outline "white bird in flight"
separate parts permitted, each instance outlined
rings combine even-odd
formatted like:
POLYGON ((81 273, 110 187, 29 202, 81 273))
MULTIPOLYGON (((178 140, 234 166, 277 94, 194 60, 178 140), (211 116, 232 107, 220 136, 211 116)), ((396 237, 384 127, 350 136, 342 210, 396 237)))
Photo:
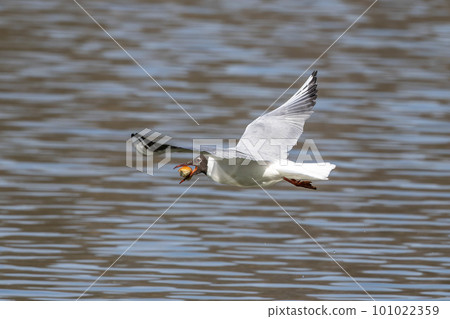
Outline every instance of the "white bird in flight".
MULTIPOLYGON (((221 149, 210 149, 202 147, 199 155, 191 161, 178 165, 174 168, 180 168, 180 174, 184 177, 180 183, 190 179, 195 175, 203 173, 218 183, 244 187, 269 186, 284 180, 298 187, 317 189, 312 185, 312 181, 327 180, 330 173, 336 166, 330 163, 298 163, 288 160, 288 153, 297 142, 302 133, 305 122, 311 115, 317 96, 317 71, 314 71, 299 90, 285 103, 276 109, 259 117, 249 124, 236 147, 221 149)), ((136 145, 136 149, 144 155, 163 152, 170 148, 170 151, 179 152, 194 152, 193 149, 148 140, 139 133, 130 135, 140 141, 136 145)))

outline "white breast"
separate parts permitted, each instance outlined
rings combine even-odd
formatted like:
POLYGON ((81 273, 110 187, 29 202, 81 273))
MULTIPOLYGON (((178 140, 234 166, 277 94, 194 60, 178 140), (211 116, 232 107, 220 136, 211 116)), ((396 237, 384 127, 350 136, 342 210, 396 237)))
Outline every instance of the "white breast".
POLYGON ((282 180, 282 178, 276 169, 273 168, 272 165, 261 165, 257 162, 251 160, 246 166, 243 159, 236 159, 236 164, 230 163, 229 159, 216 159, 212 157, 208 157, 208 164, 207 175, 214 181, 222 184, 226 184, 243 187, 258 187, 258 184, 265 186, 276 183, 282 180))

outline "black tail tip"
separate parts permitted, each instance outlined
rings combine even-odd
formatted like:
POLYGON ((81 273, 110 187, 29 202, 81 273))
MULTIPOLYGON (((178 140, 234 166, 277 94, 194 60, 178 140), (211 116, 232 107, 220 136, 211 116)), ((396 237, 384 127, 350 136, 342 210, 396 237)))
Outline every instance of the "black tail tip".
POLYGON ((137 133, 131 133, 131 137, 133 137, 137 135, 137 133))
POLYGON ((318 70, 314 70, 312 73, 312 77, 313 75, 314 77, 317 76, 318 70))

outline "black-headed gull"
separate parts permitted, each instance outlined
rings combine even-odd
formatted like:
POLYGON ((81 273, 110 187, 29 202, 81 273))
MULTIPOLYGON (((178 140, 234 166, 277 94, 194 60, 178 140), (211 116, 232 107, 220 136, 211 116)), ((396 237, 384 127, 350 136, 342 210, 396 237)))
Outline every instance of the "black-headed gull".
MULTIPOLYGON (((336 166, 330 163, 296 163, 287 159, 288 153, 297 142, 303 131, 304 123, 311 115, 317 96, 317 71, 314 71, 299 90, 286 102, 276 109, 259 117, 248 125, 238 144, 234 147, 223 149, 209 149, 202 147, 199 155, 191 161, 176 166, 175 168, 182 167, 183 181, 188 180, 194 175, 203 173, 216 182, 242 187, 248 187, 269 186, 284 180, 296 186, 312 189, 316 189, 310 181, 327 180, 330 173, 336 166), (193 170, 183 166, 194 166, 193 170)), ((194 152, 192 149, 147 140, 139 134, 131 134, 141 142, 136 145, 137 150, 146 155, 164 151, 168 148, 175 152, 194 152)))

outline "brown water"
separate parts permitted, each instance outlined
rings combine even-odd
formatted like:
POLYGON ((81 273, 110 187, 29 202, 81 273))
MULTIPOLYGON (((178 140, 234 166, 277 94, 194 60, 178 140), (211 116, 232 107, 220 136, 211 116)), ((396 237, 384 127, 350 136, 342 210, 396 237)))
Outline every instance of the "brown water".
MULTIPOLYGON (((370 1, 341 0, 333 1, 80 1, 147 70, 148 70, 201 125, 197 125, 106 36, 73 1, 5 1, 0 4, 1 63, 0 68, 0 208, 0 298, 25 300, 76 299, 187 188, 169 165, 149 176, 125 166, 125 142, 131 133, 149 127, 189 143, 188 137, 238 138, 249 121, 259 115, 370 5, 370 1)), ((313 67, 319 70, 320 89, 316 112, 307 124, 303 138, 313 138, 325 160, 338 164, 329 182, 317 183, 318 191, 303 190, 283 182, 267 190, 376 300, 415 299, 450 299, 449 213, 450 201, 450 138, 449 90, 450 10, 446 0, 437 1, 381 1, 313 67)), ((260 189, 240 189, 216 184, 203 176, 82 298, 87 299, 243 300, 280 299, 326 300, 353 299, 368 300, 368 296, 260 189)), ((178 156, 173 163, 186 159, 178 156)))

